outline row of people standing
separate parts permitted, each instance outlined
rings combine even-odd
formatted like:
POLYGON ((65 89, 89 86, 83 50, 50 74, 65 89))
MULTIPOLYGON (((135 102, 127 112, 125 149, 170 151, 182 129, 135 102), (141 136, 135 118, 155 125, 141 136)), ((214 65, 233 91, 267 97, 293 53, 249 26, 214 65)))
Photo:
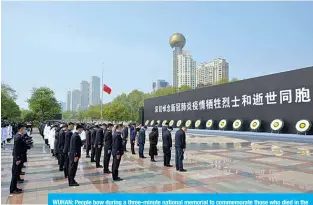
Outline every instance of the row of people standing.
POLYGON ((122 155, 127 151, 126 149, 128 138, 128 129, 132 127, 132 125, 124 126, 121 124, 113 125, 112 123, 104 124, 106 123, 92 127, 86 131, 86 158, 91 158, 91 162, 96 163, 96 168, 103 168, 103 173, 108 174, 112 173, 113 180, 118 181, 122 180, 118 174, 118 170, 120 163, 122 155), (110 172, 109 167, 111 156, 112 154, 113 159, 111 171, 110 172), (103 165, 100 164, 102 152, 103 149, 103 165), (91 150, 91 156, 88 154, 91 150))
MULTIPOLYGON (((186 146, 186 134, 187 128, 183 127, 176 131, 175 136, 175 160, 176 170, 183 172, 188 171, 183 168, 183 163, 186 146)), ((170 163, 171 159, 172 145, 172 134, 173 128, 167 124, 161 128, 162 136, 162 141, 163 155, 164 155, 163 159, 165 167, 173 167, 170 163)), ((149 135, 149 142, 150 146, 149 150, 149 154, 151 162, 155 162, 155 158, 158 154, 157 144, 158 144, 159 133, 158 124, 155 125, 149 135)), ((144 155, 144 148, 146 136, 147 127, 145 126, 140 129, 138 142, 139 150, 139 158, 146 158, 144 155)))
MULTIPOLYGON (((118 125, 113 126, 110 122, 109 124, 92 125, 94 124, 84 125, 83 130, 79 134, 80 137, 86 139, 84 143, 86 150, 86 158, 91 158, 91 162, 95 162, 97 168, 103 168, 103 173, 112 173, 112 176, 113 180, 122 180, 118 176, 118 170, 121 158, 121 157, 126 149, 128 134, 128 126, 118 125), (111 155, 113 156, 112 172, 109 170, 109 166, 111 155), (102 152, 103 154, 103 167, 100 163, 102 152), (85 137, 81 136, 85 133, 85 137)), ((70 186, 78 186, 75 180, 72 180, 71 163, 73 161, 70 157, 73 150, 71 147, 71 140, 78 130, 77 125, 75 129, 73 123, 63 124, 59 125, 59 123, 48 123, 41 126, 42 134, 48 146, 49 144, 52 154, 58 159, 59 171, 64 171, 65 178, 68 178, 70 186), (51 141, 54 137, 54 143, 51 141)), ((73 169, 76 174, 77 168, 75 163, 73 169)), ((81 157, 81 151, 79 157, 81 157)))
POLYGON ((10 193, 13 194, 17 194, 22 193, 22 189, 19 189, 17 186, 18 183, 23 183, 24 181, 25 180, 20 177, 26 173, 21 170, 26 167, 25 163, 27 162, 27 150, 31 149, 33 146, 33 141, 31 135, 31 125, 28 125, 20 123, 21 124, 17 124, 17 133, 13 136, 14 141, 12 154, 13 158, 12 171, 12 175, 10 187, 10 193))

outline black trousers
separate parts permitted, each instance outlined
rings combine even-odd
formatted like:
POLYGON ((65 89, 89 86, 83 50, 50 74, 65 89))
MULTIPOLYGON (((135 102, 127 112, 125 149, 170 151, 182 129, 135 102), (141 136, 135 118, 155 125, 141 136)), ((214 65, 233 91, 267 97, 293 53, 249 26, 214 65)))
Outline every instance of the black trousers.
POLYGON ((74 158, 75 158, 73 154, 71 154, 68 156, 69 166, 69 171, 68 180, 69 184, 72 184, 76 182, 75 179, 76 174, 78 166, 79 158, 75 163, 74 158))
POLYGON ((131 150, 132 154, 135 154, 135 141, 131 141, 131 150))
POLYGON ((126 151, 127 141, 128 140, 123 140, 123 150, 126 151))
POLYGON ((18 160, 13 159, 12 170, 12 175, 10 188, 10 192, 12 192, 16 190, 17 188, 17 183, 19 179, 20 181, 20 175, 19 168, 18 166, 20 165, 16 165, 16 161, 18 160))
POLYGON ((103 146, 101 144, 100 148, 98 144, 96 147, 96 166, 100 166, 100 162, 102 149, 103 146))
POLYGON ((112 171, 112 176, 113 180, 117 180, 118 178, 118 171, 121 159, 121 155, 118 160, 116 156, 117 155, 113 156, 112 171))
POLYGON ((163 147, 164 159, 164 166, 170 165, 171 155, 171 151, 170 147, 163 147))
POLYGON ((59 156, 59 169, 60 171, 64 169, 65 160, 66 156, 66 154, 62 153, 60 153, 59 156))
POLYGON ((94 145, 91 145, 91 162, 94 162, 95 160, 95 149, 94 145))
POLYGON ((104 155, 103 166, 103 170, 105 171, 109 171, 109 164, 111 156, 111 150, 110 150, 106 148, 104 148, 104 155))
POLYGON ((67 177, 69 176, 69 158, 68 154, 64 154, 64 176, 67 177))
POLYGON ((86 148, 86 156, 89 156, 89 153, 91 149, 91 145, 87 145, 86 148))
POLYGON ((184 152, 182 148, 175 147, 175 158, 176 170, 180 170, 183 169, 184 152))

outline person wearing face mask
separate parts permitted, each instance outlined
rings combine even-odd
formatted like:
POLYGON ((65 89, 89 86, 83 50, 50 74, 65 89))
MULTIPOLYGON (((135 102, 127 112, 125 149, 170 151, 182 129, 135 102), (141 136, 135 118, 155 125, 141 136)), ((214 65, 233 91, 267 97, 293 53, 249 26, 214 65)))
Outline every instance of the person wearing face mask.
POLYGON ((81 149, 83 145, 83 143, 80 136, 82 134, 84 127, 81 125, 77 125, 75 131, 70 140, 69 153, 69 173, 68 178, 69 186, 79 186, 79 185, 75 180, 75 178, 78 166, 79 159, 81 158, 81 149))
POLYGON ((24 149, 26 145, 24 139, 23 135, 27 133, 26 129, 26 125, 22 124, 18 124, 17 129, 19 130, 18 131, 14 138, 14 142, 13 151, 12 155, 13 155, 12 175, 12 176, 10 188, 10 193, 13 194, 18 194, 22 192, 22 189, 17 188, 17 182, 19 181, 20 177, 20 171, 19 167, 22 162, 23 154, 24 149))
POLYGON ((122 127, 119 125, 117 125, 116 128, 113 138, 112 153, 113 158, 112 169, 112 177, 114 181, 119 181, 123 180, 118 176, 118 171, 121 159, 121 158, 124 153, 123 141, 121 131, 122 131, 122 127))
POLYGON ((112 151, 112 147, 113 139, 112 132, 113 124, 109 123, 108 122, 106 133, 105 131, 104 144, 104 151, 103 168, 103 173, 108 173, 106 174, 112 173, 109 170, 109 164, 111 156, 112 151))
POLYGON ((69 150, 70 146, 71 138, 73 134, 72 129, 73 131, 74 125, 72 124, 68 126, 68 129, 66 133, 65 134, 65 140, 63 152, 64 160, 64 165, 63 169, 65 178, 69 177, 68 176, 69 168, 69 150))
POLYGON ((97 130, 95 142, 96 148, 95 146, 96 150, 96 168, 103 168, 102 164, 101 166, 100 164, 101 154, 104 143, 104 134, 106 130, 107 125, 103 123, 101 128, 97 130))

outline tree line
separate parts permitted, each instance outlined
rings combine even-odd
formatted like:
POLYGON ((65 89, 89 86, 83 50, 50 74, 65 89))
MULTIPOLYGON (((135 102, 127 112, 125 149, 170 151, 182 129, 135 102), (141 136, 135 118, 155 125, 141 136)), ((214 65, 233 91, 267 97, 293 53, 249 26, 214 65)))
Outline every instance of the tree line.
MULTIPOLYGON (((102 109, 100 105, 89 106, 87 110, 80 110, 77 112, 62 112, 62 120, 77 120, 83 122, 87 120, 92 121, 101 120, 101 111, 104 120, 115 122, 127 121, 138 122, 139 120, 139 110, 144 104, 144 99, 158 97, 191 90, 191 87, 184 85, 179 88, 169 87, 163 88, 151 93, 145 93, 138 90, 134 90, 127 94, 123 93, 115 98, 109 103, 103 104, 102 109)), ((61 106, 56 99, 54 91, 47 87, 33 88, 30 98, 27 101, 29 109, 30 110, 20 109, 16 102, 17 96, 15 90, 8 85, 2 83, 1 96, 1 107, 2 119, 16 122, 20 121, 37 123, 41 121, 53 119, 56 115, 61 113, 61 106)), ((236 81, 239 79, 233 79, 230 81, 223 79, 215 84, 221 84, 236 81)), ((204 87, 210 85, 202 85, 198 87, 204 87)))

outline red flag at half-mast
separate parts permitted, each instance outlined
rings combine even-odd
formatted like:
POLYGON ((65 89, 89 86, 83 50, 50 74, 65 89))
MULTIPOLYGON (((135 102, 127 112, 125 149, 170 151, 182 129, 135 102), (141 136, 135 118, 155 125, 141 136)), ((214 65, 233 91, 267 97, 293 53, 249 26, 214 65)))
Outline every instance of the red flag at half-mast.
POLYGON ((109 94, 111 94, 111 88, 104 84, 103 87, 103 91, 109 94))

